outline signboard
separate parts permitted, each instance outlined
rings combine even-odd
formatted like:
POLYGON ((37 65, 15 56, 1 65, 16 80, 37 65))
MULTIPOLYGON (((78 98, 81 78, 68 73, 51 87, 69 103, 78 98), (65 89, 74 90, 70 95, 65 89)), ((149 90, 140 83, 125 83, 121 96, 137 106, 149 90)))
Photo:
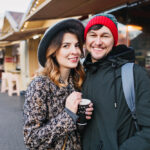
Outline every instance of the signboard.
POLYGON ((5 57, 5 62, 10 63, 14 62, 13 59, 13 57, 5 57))

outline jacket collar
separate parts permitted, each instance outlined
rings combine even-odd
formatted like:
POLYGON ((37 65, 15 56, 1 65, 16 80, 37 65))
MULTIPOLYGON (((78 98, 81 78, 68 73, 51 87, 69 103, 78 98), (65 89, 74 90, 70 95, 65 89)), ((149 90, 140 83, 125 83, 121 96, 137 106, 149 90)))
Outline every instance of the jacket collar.
POLYGON ((126 47, 125 45, 119 45, 117 46, 112 48, 111 52, 106 56, 98 61, 94 63, 92 63, 91 56, 91 54, 88 54, 83 64, 86 70, 94 72, 101 66, 101 67, 105 67, 109 65, 109 66, 113 65, 120 66, 128 62, 134 62, 135 60, 135 58, 134 49, 130 47, 126 47))

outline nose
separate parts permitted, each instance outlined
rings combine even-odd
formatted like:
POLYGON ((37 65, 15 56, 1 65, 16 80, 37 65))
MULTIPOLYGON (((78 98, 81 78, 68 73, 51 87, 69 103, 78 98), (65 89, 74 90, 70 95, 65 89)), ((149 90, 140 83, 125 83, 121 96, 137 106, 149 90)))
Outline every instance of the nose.
POLYGON ((101 45, 102 43, 102 41, 100 37, 98 37, 95 39, 95 43, 98 45, 101 45))
POLYGON ((79 52, 78 48, 78 46, 77 48, 74 44, 71 49, 72 54, 78 54, 78 50, 79 52))

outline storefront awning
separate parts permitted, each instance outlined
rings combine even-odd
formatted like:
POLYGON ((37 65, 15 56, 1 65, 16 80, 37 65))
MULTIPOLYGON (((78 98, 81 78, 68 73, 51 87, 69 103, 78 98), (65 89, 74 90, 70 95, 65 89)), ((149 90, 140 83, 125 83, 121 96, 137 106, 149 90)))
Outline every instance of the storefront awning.
POLYGON ((0 41, 0 50, 3 50, 4 47, 13 45, 18 44, 18 41, 13 42, 5 41, 0 41))
POLYGON ((30 30, 32 29, 29 30, 17 32, 12 32, 8 34, 7 35, 0 38, 0 41, 15 41, 24 40, 29 37, 36 34, 40 34, 44 33, 47 28, 40 28, 38 29, 34 29, 30 30))
POLYGON ((51 19, 60 18, 70 17, 77 16, 100 13, 100 12, 108 10, 122 5, 127 3, 131 3, 136 1, 138 0, 47 0, 41 4, 33 13, 28 16, 27 15, 26 21, 39 20, 51 19))

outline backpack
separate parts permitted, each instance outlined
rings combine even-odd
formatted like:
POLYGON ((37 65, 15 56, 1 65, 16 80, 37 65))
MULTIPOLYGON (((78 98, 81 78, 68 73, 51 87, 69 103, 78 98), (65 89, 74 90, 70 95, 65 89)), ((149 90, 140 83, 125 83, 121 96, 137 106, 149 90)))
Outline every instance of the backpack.
POLYGON ((133 69, 134 63, 127 63, 125 64, 121 67, 121 69, 122 83, 124 95, 125 95, 126 102, 131 112, 132 117, 134 121, 135 126, 137 131, 139 131, 139 127, 137 123, 136 113, 135 102, 135 96, 134 81, 133 69))

